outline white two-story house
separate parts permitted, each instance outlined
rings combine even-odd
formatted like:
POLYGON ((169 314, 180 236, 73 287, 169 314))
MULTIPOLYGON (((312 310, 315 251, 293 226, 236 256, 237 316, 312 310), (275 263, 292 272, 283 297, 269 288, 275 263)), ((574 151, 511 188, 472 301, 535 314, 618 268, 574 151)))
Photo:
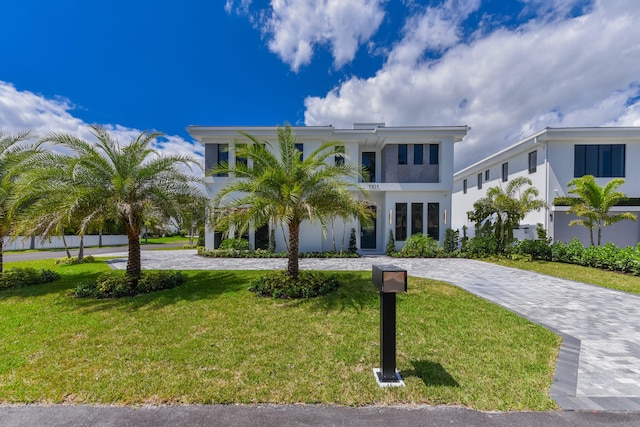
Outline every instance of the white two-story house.
MULTIPOLYGON (((427 126, 403 127, 388 127, 381 123, 355 123, 352 129, 339 129, 332 126, 293 127, 298 149, 304 155, 313 151, 326 141, 340 141, 345 146, 345 157, 351 161, 355 160, 368 171, 368 182, 354 182, 354 197, 366 199, 375 215, 375 226, 371 229, 364 229, 355 221, 345 223, 338 219, 324 235, 320 225, 306 222, 301 225, 300 251, 314 251, 333 250, 335 240, 338 248, 347 246, 351 228, 355 229, 358 248, 361 253, 380 254, 385 252, 390 230, 394 235, 397 249, 401 248, 408 237, 417 233, 426 234, 441 242, 450 220, 453 182, 453 166, 454 144, 461 141, 470 129, 466 126, 435 127, 427 126), (366 198, 355 190, 356 184, 368 192, 366 198)), ((272 149, 277 150, 277 127, 189 126, 187 131, 205 146, 205 167, 207 171, 222 161, 235 162, 234 146, 251 142, 239 132, 244 132, 269 143, 272 149)), ((266 226, 249 231, 248 238, 253 248, 266 248, 270 231, 266 226)), ((207 175, 206 186, 209 195, 212 199, 233 177, 207 175)), ((217 231, 207 226, 205 241, 208 248, 218 247, 220 236, 217 231)), ((278 223, 275 227, 277 251, 283 251, 286 246, 282 228, 278 223)))
MULTIPOLYGON (((539 197, 547 203, 547 209, 528 214, 515 234, 519 239, 536 237, 536 224, 542 223, 549 237, 555 240, 568 242, 577 236, 584 245, 590 244, 588 228, 568 225, 576 216, 567 214, 568 206, 562 206, 557 198, 565 196, 576 197, 568 192, 568 182, 574 178, 589 175, 595 176, 599 185, 603 186, 614 177, 624 178, 625 182, 619 189, 630 198, 626 206, 616 206, 611 210, 640 214, 640 168, 635 167, 634 159, 640 159, 640 127, 596 127, 592 128, 547 128, 454 174, 452 229, 461 229, 465 224, 469 229, 469 237, 474 234, 474 225, 467 219, 467 212, 472 210, 475 201, 485 196, 488 188, 507 185, 509 181, 518 176, 527 176, 539 191, 539 197)), ((623 221, 603 228, 602 243, 612 242, 619 246, 636 245, 640 240, 640 222, 623 221)))

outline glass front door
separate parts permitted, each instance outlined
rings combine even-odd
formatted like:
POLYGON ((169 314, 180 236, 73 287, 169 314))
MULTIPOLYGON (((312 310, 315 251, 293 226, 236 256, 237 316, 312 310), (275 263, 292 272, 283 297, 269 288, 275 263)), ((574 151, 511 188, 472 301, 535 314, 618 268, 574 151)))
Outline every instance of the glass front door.
POLYGON ((373 216, 373 227, 370 229, 366 229, 361 227, 361 234, 360 249, 376 249, 377 233, 377 224, 376 206, 369 206, 373 216))

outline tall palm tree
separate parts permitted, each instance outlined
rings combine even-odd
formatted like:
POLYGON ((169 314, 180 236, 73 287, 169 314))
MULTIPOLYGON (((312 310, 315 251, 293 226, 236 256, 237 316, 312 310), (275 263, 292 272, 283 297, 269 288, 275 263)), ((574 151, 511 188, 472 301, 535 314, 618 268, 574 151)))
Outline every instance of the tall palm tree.
POLYGON ((21 170, 20 165, 31 155, 35 152, 35 148, 31 145, 19 144, 29 138, 31 132, 25 131, 14 134, 6 134, 0 131, 0 272, 3 272, 3 250, 4 238, 9 235, 13 225, 13 219, 11 215, 10 208, 11 200, 16 189, 15 181, 21 170))
POLYGON ((145 212, 153 210, 166 217, 177 216, 180 208, 179 204, 191 199, 205 199, 202 189, 195 185, 203 180, 186 172, 182 166, 198 165, 197 161, 189 156, 159 155, 152 147, 152 142, 162 134, 143 132, 127 145, 121 145, 103 128, 92 125, 92 132, 97 140, 95 144, 68 134, 48 134, 42 141, 62 145, 70 151, 69 155, 51 154, 41 156, 29 173, 25 174, 25 185, 17 205, 30 206, 26 211, 26 222, 31 224, 32 229, 44 233, 68 221, 75 221, 82 234, 89 224, 95 224, 108 220, 120 221, 124 226, 128 239, 128 258, 126 272, 135 282, 141 275, 140 249, 140 232, 143 225, 145 212))
POLYGON ((594 243, 593 229, 597 228, 597 245, 601 246, 601 237, 602 227, 610 225, 623 220, 628 220, 637 221, 637 216, 629 212, 623 212, 614 214, 610 212, 611 208, 623 200, 627 198, 625 194, 616 189, 625 182, 623 178, 615 178, 610 181, 603 187, 599 186, 596 181, 594 176, 590 175, 585 176, 572 179, 568 184, 569 190, 567 192, 578 195, 578 202, 572 205, 568 212, 576 215, 580 218, 570 221, 569 226, 578 225, 588 227, 590 234, 590 242, 593 247, 594 243))
POLYGON ((503 251, 513 240, 513 230, 519 226, 520 222, 528 213, 542 209, 546 206, 545 202, 537 198, 539 194, 538 188, 532 187, 532 181, 527 177, 521 176, 515 178, 508 183, 504 189, 500 186, 492 187, 487 190, 487 195, 474 203, 474 211, 468 212, 469 219, 474 222, 479 230, 492 233, 496 238, 498 251, 503 251))
POLYGON ((325 233, 327 222, 334 216, 346 217, 345 211, 368 226, 371 222, 369 210, 355 199, 350 191, 357 190, 364 194, 363 190, 347 178, 361 178, 361 169, 352 163, 344 162, 335 164, 326 160, 342 153, 336 146, 341 145, 334 141, 325 143, 312 153, 303 157, 295 147, 296 138, 290 125, 277 129, 279 155, 275 155, 268 142, 261 142, 251 135, 243 133, 252 143, 240 144, 235 147, 237 157, 244 158, 247 162, 223 163, 212 169, 211 174, 228 174, 234 178, 218 194, 214 201, 216 226, 231 224, 242 231, 251 226, 258 228, 269 223, 279 222, 288 228, 288 274, 297 280, 299 261, 299 238, 300 226, 303 221, 319 221, 325 233))

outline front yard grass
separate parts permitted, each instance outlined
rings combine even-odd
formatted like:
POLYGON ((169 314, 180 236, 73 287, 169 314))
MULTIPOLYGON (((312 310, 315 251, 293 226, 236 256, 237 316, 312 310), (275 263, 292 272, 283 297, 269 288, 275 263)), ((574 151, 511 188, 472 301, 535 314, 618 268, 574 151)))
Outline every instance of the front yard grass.
POLYGON ((317 299, 292 301, 256 297, 247 290, 249 280, 261 273, 250 271, 189 271, 186 284, 174 289, 117 300, 76 299, 68 295, 78 281, 92 279, 109 268, 102 262, 70 266, 55 266, 50 260, 7 264, 11 266, 49 268, 59 272, 63 279, 54 283, 0 292, 0 403, 24 403, 181 404, 192 403, 299 403, 352 405, 433 404, 461 405, 482 410, 546 410, 558 408, 548 396, 560 339, 547 330, 453 286, 430 280, 409 278, 409 294, 398 295, 397 330, 397 365, 407 387, 379 389, 371 371, 379 365, 379 300, 369 272, 336 272, 342 286, 334 293, 317 299))
POLYGON ((546 261, 536 260, 531 261, 525 260, 513 260, 502 257, 498 257, 487 259, 487 261, 506 266, 546 274, 552 276, 581 282, 600 286, 636 294, 640 294, 640 276, 635 276, 628 274, 571 264, 546 261))

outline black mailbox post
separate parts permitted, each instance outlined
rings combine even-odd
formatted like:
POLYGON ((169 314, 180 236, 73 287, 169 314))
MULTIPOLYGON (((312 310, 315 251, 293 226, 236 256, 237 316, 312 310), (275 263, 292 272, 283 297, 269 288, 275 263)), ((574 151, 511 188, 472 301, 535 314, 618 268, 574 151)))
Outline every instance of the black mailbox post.
POLYGON ((372 278, 373 284, 380 290, 380 332, 381 366, 379 370, 374 370, 378 383, 382 386, 389 385, 403 385, 402 379, 396 371, 396 294, 402 292, 407 292, 407 271, 399 268, 393 265, 372 265, 372 278))

